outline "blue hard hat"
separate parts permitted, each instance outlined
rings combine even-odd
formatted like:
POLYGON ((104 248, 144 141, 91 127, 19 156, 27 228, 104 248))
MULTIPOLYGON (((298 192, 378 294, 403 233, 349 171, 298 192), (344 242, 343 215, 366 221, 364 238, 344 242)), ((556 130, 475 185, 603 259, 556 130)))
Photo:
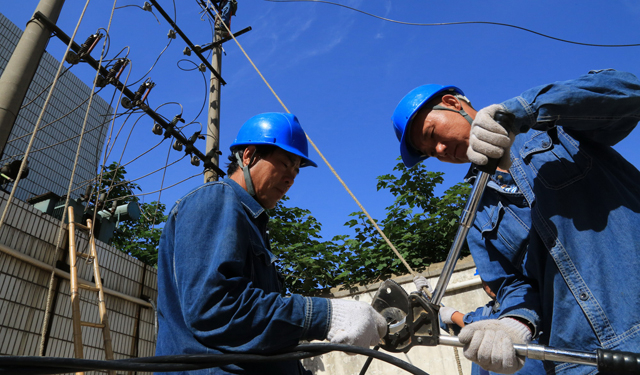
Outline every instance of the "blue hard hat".
POLYGON ((392 116, 392 120, 396 136, 400 142, 400 151, 403 162, 407 168, 410 168, 419 162, 429 157, 423 154, 411 146, 408 141, 408 135, 410 128, 411 122, 421 107, 430 100, 439 94, 448 91, 464 95, 461 89, 454 86, 444 86, 436 84, 428 84, 417 87, 404 96, 396 107, 392 116))
POLYGON ((317 164, 308 158, 308 146, 306 136, 296 116, 286 113, 271 112, 257 115, 251 118, 244 123, 240 129, 234 142, 231 144, 230 149, 238 146, 259 145, 271 145, 298 156, 301 158, 301 162, 300 167, 312 166, 317 168, 317 164))

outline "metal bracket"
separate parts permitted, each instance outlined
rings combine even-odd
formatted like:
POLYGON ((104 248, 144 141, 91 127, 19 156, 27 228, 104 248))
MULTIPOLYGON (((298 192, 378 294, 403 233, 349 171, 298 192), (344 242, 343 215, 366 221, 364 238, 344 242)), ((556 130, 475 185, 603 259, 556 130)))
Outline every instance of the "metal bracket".
POLYGON ((439 341, 439 325, 438 314, 439 306, 432 304, 419 292, 407 294, 401 286, 389 279, 382 283, 372 302, 372 307, 382 315, 387 320, 388 326, 387 334, 381 340, 381 348, 390 352, 407 352, 414 346, 437 346, 439 341))

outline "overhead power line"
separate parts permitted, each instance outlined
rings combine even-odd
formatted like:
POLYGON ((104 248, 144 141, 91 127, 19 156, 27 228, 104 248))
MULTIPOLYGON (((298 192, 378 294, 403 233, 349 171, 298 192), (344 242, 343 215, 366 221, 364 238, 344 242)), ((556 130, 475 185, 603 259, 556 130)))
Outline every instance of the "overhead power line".
POLYGON ((634 44, 598 44, 577 42, 552 36, 519 26, 505 23, 485 21, 465 21, 455 22, 433 23, 421 23, 407 22, 390 19, 366 12, 356 8, 333 2, 321 0, 265 0, 265 1, 278 3, 293 2, 308 2, 323 3, 342 7, 379 19, 389 22, 413 26, 447 26, 454 25, 477 24, 482 24, 508 27, 517 29, 561 42, 585 46, 600 47, 635 47, 640 46, 640 43, 634 44))

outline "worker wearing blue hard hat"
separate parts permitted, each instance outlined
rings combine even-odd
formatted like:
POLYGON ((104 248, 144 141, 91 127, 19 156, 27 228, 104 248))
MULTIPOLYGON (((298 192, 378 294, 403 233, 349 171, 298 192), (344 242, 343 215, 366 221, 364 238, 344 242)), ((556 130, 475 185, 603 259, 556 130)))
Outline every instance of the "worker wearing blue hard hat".
POLYGON ((418 86, 410 92, 401 100, 393 114, 392 119, 395 133, 400 142, 400 149, 402 160, 407 167, 412 167, 419 162, 431 156, 448 158, 442 161, 457 162, 467 162, 466 153, 468 143, 465 136, 472 121, 468 111, 475 115, 475 110, 471 107, 462 90, 454 86, 445 86, 434 84, 418 86), (429 126, 418 126, 412 127, 413 123, 423 125, 427 114, 432 113, 429 126), (435 142, 435 134, 442 138, 440 144, 423 144, 428 140, 435 142), (445 112, 458 112, 463 117, 455 116, 445 112), (457 123, 466 120, 461 126, 452 125, 452 121, 457 123), (449 125, 446 126, 438 126, 441 122, 449 125), (435 113, 438 111, 446 111, 443 113, 435 113), (436 103, 435 98, 441 99, 436 103), (422 134, 425 130, 429 134, 422 134), (418 146, 424 147, 422 151, 418 146))
MULTIPOLYGON (((407 168, 431 157, 447 162, 483 165, 490 159, 499 159, 498 169, 491 177, 479 203, 474 222, 467 235, 467 242, 481 277, 496 294, 501 311, 497 319, 468 324, 460 331, 459 340, 465 344, 464 355, 487 370, 498 373, 513 373, 521 370, 525 359, 517 356, 511 344, 528 342, 537 338, 540 344, 592 353, 601 348, 640 353, 640 299, 621 293, 621 284, 632 291, 640 287, 638 264, 640 251, 640 172, 612 148, 636 127, 640 118, 640 81, 634 74, 607 69, 590 72, 576 79, 546 84, 528 90, 516 97, 476 111, 459 88, 453 86, 425 85, 412 90, 398 104, 392 116, 393 127, 400 144, 400 153, 407 168), (514 115, 514 122, 504 128, 494 119, 500 110, 514 115)), ((592 367, 548 361, 541 373, 590 374, 595 371, 592 367)), ((478 171, 472 166, 467 175, 467 181, 474 182, 478 171)))
MULTIPOLYGON (((159 330, 156 348, 156 355, 215 353, 223 354, 248 353, 270 354, 295 345, 302 340, 329 340, 336 343, 369 347, 377 344, 386 331, 386 320, 365 302, 292 295, 283 298, 281 280, 276 267, 267 232, 268 217, 266 210, 274 207, 293 185, 300 168, 317 165, 309 158, 306 136, 297 118, 289 113, 263 113, 249 119, 243 124, 230 148, 227 178, 198 187, 181 198, 171 210, 160 241, 158 268, 158 310, 159 330)), ((260 363, 238 363, 189 373, 216 374, 254 374, 295 375, 310 374, 297 359, 271 363, 267 366, 260 363)))

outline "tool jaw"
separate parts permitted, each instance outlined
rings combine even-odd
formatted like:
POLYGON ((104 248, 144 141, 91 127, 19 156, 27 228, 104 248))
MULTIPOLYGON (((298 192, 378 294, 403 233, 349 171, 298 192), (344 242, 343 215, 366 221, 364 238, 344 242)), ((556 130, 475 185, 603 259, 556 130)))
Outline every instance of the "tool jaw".
POLYGON ((380 348, 390 352, 408 352, 412 346, 438 346, 439 330, 438 312, 439 307, 429 302, 423 294, 416 292, 409 294, 399 285, 392 280, 386 280, 381 285, 372 302, 372 307, 382 315, 387 320, 388 328, 387 333, 381 340, 380 348))

